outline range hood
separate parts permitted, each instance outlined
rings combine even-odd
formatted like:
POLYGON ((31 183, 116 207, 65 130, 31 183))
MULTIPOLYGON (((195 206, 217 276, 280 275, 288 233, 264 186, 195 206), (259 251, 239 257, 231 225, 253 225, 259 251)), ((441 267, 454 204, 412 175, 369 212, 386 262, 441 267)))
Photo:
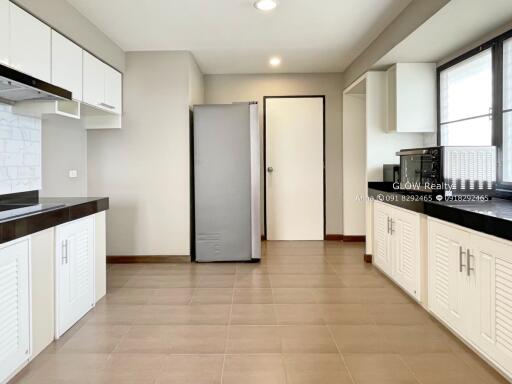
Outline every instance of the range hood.
POLYGON ((19 101, 28 100, 71 100, 73 94, 69 91, 23 73, 4 65, 0 65, 0 101, 11 104, 19 101))

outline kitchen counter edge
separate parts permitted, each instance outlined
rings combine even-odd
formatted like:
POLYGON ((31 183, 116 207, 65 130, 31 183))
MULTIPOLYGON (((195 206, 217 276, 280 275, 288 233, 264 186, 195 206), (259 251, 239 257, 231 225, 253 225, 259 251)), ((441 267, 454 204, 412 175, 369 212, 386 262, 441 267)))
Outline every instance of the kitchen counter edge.
POLYGON ((512 201, 495 198, 487 202, 469 203, 460 203, 456 204, 449 202, 426 201, 417 197, 419 195, 395 190, 392 187, 392 183, 378 182, 368 182, 368 197, 372 199, 438 219, 493 236, 507 240, 512 241, 512 215, 503 215, 503 211, 512 212, 512 201), (473 209, 477 203, 481 209, 473 209))
POLYGON ((84 197, 82 198, 39 198, 39 204, 49 203, 62 204, 62 206, 51 210, 39 212, 6 220, 0 222, 0 244, 8 242, 53 227, 75 220, 104 211, 109 209, 109 197, 84 197))

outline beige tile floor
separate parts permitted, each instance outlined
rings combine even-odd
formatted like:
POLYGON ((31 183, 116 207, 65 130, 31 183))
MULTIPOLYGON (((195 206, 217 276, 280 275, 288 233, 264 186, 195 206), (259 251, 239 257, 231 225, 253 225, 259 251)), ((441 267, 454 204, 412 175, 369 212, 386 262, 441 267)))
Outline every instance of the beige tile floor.
POLYGON ((110 265, 108 269, 108 294, 90 313, 34 361, 14 381, 18 383, 57 384, 172 384, 341 384, 345 383, 372 384, 462 384, 506 383, 503 379, 373 267, 363 262, 362 244, 331 242, 265 242, 262 263, 190 264, 186 263, 110 265))

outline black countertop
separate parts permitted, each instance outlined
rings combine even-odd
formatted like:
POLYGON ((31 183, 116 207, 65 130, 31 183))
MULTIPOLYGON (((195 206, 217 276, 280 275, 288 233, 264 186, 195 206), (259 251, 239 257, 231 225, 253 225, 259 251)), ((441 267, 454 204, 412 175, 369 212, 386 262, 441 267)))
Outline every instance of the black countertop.
POLYGON ((392 183, 380 182, 368 182, 368 193, 371 198, 396 206, 433 217, 491 235, 512 241, 512 201, 503 199, 496 198, 486 201, 456 202, 452 201, 430 201, 424 198, 426 195, 415 193, 411 193, 395 190, 392 183))
POLYGON ((27 235, 71 221, 103 211, 108 210, 109 206, 109 199, 101 197, 80 197, 58 198, 39 198, 37 194, 27 195, 25 193, 21 199, 5 201, 0 200, 0 243, 4 243, 27 235))

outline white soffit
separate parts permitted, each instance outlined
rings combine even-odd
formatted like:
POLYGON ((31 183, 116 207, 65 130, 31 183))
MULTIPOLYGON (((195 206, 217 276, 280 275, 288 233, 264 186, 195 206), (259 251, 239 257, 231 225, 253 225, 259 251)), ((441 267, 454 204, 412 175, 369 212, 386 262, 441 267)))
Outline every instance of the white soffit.
POLYGON ((483 37, 495 31, 506 24, 512 22, 512 0, 452 0, 434 15, 384 56, 374 65, 373 69, 381 69, 397 62, 433 62, 437 63, 458 53, 463 49, 478 41, 483 37))

